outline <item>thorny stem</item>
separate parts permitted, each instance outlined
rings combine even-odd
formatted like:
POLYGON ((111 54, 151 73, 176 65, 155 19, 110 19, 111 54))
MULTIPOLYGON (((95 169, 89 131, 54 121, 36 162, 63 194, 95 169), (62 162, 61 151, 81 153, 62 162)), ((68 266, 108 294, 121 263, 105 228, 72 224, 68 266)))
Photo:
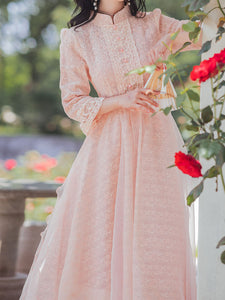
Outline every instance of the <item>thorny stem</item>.
POLYGON ((223 187, 225 193, 225 181, 223 176, 222 167, 220 169, 220 174, 223 187))
POLYGON ((211 76, 210 78, 211 84, 211 88, 213 101, 214 115, 214 121, 216 124, 216 118, 217 120, 216 115, 216 101, 213 89, 213 81, 211 76))
MULTIPOLYGON (((219 9, 221 8, 218 6, 217 6, 213 8, 208 11, 206 15, 207 16, 214 10, 219 8, 219 9)), ((221 10, 225 9, 225 7, 221 7, 223 9, 221 10)))
MULTIPOLYGON (((180 110, 189 118, 194 121, 195 121, 192 116, 185 111, 183 107, 181 107, 180 110)), ((206 129, 201 125, 200 124, 201 129, 205 132, 206 132, 206 129)))
MULTIPOLYGON (((178 70, 177 71, 177 67, 175 67, 176 73, 183 88, 184 89, 185 89, 185 85, 182 79, 178 70)), ((196 112, 196 111, 193 106, 193 104, 189 96, 188 97, 188 93, 187 95, 192 109, 194 113, 198 120, 199 115, 198 117, 198 114, 196 112)), ((192 116, 191 119, 193 119, 192 116)))
POLYGON ((217 1, 219 8, 225 18, 225 12, 224 12, 220 2, 219 0, 217 0, 217 1))
MULTIPOLYGON (((222 99, 223 103, 221 104, 221 108, 219 114, 219 120, 221 117, 221 113, 222 115, 224 105, 224 101, 225 99, 223 99, 225 96, 225 95, 223 95, 218 99, 216 100, 219 101, 222 97, 223 101, 222 99)), ((218 77, 220 83, 221 77, 221 70, 219 70, 219 72, 218 77)), ((217 85, 216 92, 217 94, 218 90, 218 86, 220 85, 217 85)))
POLYGON ((225 99, 225 95, 221 98, 224 98, 223 101, 223 103, 222 103, 219 115, 219 119, 220 118, 223 111, 223 110, 225 99))

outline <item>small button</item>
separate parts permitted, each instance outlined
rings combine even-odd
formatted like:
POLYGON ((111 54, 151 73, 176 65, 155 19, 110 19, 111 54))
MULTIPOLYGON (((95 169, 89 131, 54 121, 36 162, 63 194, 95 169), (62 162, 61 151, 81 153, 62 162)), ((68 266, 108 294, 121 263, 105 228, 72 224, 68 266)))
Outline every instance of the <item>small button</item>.
POLYGON ((125 58, 121 60, 123 61, 121 62, 127 63, 128 61, 129 60, 125 58))

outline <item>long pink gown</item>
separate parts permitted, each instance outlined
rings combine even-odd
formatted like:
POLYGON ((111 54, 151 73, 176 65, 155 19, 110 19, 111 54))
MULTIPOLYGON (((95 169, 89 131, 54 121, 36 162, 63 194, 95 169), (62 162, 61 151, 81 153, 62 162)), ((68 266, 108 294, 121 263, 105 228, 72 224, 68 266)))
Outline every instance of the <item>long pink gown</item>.
MULTIPOLYGON (((168 51, 161 41, 169 43, 171 34, 181 28, 184 22, 162 15, 160 9, 148 12, 144 18, 136 18, 131 15, 129 6, 125 6, 112 17, 106 14, 98 13, 95 19, 77 29, 62 29, 60 51, 60 85, 64 110, 70 118, 80 122, 80 126, 86 137, 73 163, 65 182, 57 189, 57 201, 53 212, 47 219, 47 227, 41 234, 41 240, 19 300, 196 300, 196 269, 191 248, 188 226, 188 209, 185 198, 185 188, 181 172, 175 168, 166 168, 174 162, 174 153, 180 149, 182 141, 172 116, 165 116, 161 111, 153 117, 148 113, 126 109, 118 109, 103 115, 99 118, 97 114, 103 102, 110 96, 125 94, 129 85, 143 87, 149 74, 123 76, 127 72, 135 68, 151 64, 159 57, 168 55, 168 51), (99 97, 91 97, 89 81, 94 85, 99 97)), ((184 32, 174 42, 173 47, 178 50, 188 38, 188 33, 184 32)), ((189 50, 200 46, 189 46, 189 50)))

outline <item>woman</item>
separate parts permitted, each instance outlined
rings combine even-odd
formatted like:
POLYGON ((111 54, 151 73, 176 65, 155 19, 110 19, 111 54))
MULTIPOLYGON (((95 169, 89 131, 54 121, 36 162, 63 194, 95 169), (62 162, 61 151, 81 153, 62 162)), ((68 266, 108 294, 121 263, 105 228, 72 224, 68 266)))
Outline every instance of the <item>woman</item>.
MULTIPOLYGON (((19 300, 184 300, 196 300, 196 277, 195 268, 188 231, 188 209, 185 203, 185 194, 181 174, 176 168, 166 169, 173 161, 174 154, 182 144, 181 138, 171 116, 165 116, 161 111, 151 118, 152 113, 160 108, 156 98, 157 92, 143 88, 149 73, 124 75, 130 70, 154 63, 158 57, 167 57, 168 51, 162 42, 170 43, 170 34, 178 30, 182 31, 182 24, 186 22, 163 16, 159 8, 145 14, 139 8, 145 8, 145 1, 97 0, 93 1, 77 0, 77 8, 81 8, 80 14, 70 20, 69 28, 61 30, 60 61, 60 85, 63 107, 69 117, 79 122, 86 138, 72 166, 64 184, 57 189, 57 201, 53 212, 48 219, 47 227, 41 234, 41 240, 21 296, 19 300), (90 80, 97 91, 99 97, 90 97, 90 80)), ((173 43, 174 50, 179 49, 188 38, 188 33, 182 32, 173 43)), ((199 48, 199 44, 189 46, 189 49, 199 48)))

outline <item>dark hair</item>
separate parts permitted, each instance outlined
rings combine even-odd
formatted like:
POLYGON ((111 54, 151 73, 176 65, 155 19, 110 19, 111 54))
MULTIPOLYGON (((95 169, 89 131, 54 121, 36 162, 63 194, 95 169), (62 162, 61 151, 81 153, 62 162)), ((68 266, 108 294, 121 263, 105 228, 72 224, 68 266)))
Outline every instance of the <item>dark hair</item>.
MULTIPOLYGON (((68 28, 75 26, 76 26, 75 30, 82 25, 87 23, 94 19, 97 13, 98 12, 94 10, 93 1, 94 0, 74 0, 76 6, 72 14, 72 17, 79 10, 81 11, 71 19, 67 24, 68 28), (91 11, 95 11, 92 17, 90 19, 91 11)), ((141 11, 145 14, 141 14, 140 17, 144 17, 146 12, 146 9, 145 0, 130 0, 130 11, 132 16, 138 17, 136 12, 141 11), (138 6, 137 4, 138 1, 138 6)), ((97 5, 99 4, 100 0, 97 0, 97 5)), ((125 1, 125 5, 128 5, 126 0, 125 1)))

